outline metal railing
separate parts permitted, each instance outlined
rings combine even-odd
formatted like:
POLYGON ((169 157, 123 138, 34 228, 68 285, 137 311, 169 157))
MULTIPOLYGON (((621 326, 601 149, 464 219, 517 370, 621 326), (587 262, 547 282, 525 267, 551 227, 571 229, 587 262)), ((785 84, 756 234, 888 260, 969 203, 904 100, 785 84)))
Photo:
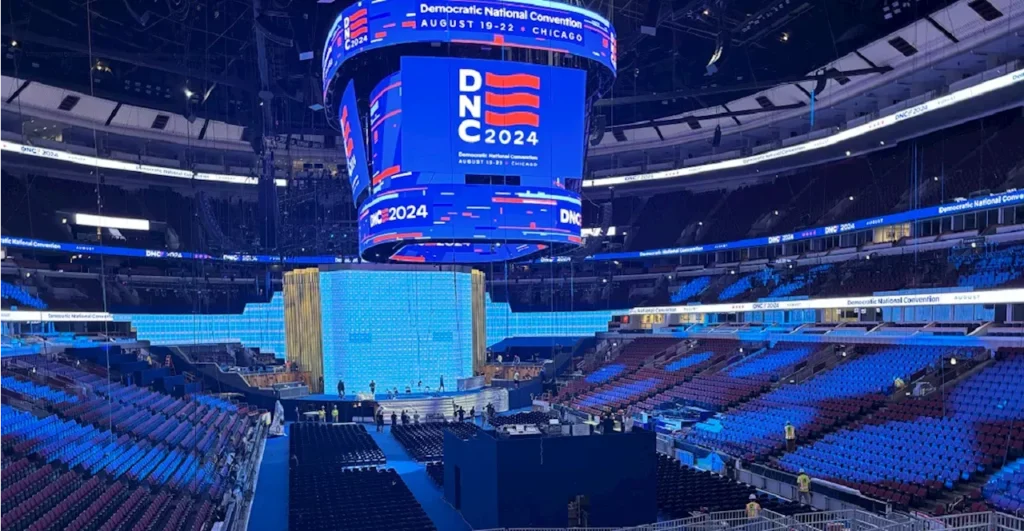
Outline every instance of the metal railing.
POLYGON ((958 531, 1024 531, 1024 519, 1004 513, 990 512, 962 514, 939 517, 923 517, 894 513, 883 516, 856 509, 806 513, 789 516, 763 509, 756 518, 749 518, 744 510, 726 511, 699 515, 686 518, 625 528, 596 527, 578 528, 501 528, 484 531, 958 531))

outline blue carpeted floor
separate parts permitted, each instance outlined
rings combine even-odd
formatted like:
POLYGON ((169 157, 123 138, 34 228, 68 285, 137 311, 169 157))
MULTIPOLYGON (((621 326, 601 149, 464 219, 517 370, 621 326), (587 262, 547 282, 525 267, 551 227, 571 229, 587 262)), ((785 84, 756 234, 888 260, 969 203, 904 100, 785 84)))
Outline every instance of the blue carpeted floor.
MULTIPOLYGON (((279 531, 288 529, 288 483, 289 437, 279 437, 267 440, 248 524, 248 531, 279 531)), ((290 430, 290 422, 284 426, 287 434, 290 430)))
POLYGON ((471 528, 457 511, 443 499, 443 491, 428 477, 424 465, 417 462, 409 456, 399 443, 391 436, 390 431, 383 433, 377 433, 371 425, 366 427, 385 455, 388 467, 396 470, 439 531, 470 531, 471 528))

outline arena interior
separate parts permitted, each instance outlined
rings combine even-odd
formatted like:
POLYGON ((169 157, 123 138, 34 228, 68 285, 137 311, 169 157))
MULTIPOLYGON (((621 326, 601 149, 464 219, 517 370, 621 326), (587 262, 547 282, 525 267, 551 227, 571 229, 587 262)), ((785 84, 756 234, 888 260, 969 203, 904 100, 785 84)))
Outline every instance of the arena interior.
POLYGON ((2 515, 3 530, 293 531, 347 530, 1024 531, 1024 3, 1010 0, 144 0, 105 1, 9 0, 2 5, 2 241, 2 515))

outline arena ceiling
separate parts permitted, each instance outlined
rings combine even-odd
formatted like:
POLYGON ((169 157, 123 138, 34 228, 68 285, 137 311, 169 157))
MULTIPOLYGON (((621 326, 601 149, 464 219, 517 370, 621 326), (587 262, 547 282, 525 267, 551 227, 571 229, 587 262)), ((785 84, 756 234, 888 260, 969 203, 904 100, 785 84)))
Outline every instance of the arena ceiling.
MULTIPOLYGON (((323 110, 317 110, 321 43, 330 23, 346 2, 291 0, 13 0, 2 3, 3 73, 127 103, 239 124, 270 133, 313 133, 330 131, 323 110), (313 51, 313 58, 299 58, 303 51, 313 51)), ((579 3, 612 19, 619 36, 619 77, 600 112, 610 126, 716 105, 770 86, 778 79, 806 73, 950 3, 946 0, 596 0, 579 3), (718 48, 723 49, 714 74, 708 74, 707 63, 718 48)))

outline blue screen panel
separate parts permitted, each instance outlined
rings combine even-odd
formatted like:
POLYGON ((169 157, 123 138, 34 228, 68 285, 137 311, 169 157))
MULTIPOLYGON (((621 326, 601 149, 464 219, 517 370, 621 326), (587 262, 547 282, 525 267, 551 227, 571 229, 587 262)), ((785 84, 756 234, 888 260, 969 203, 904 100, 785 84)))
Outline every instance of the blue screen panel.
POLYGON ((476 44, 484 46, 506 46, 563 52, 596 61, 604 66, 614 75, 616 68, 616 44, 614 28, 603 17, 577 6, 545 0, 469 0, 456 2, 444 0, 361 0, 344 9, 335 21, 329 33, 322 58, 324 91, 342 63, 360 52, 398 44, 417 42, 446 42, 476 44))
POLYGON ((402 62, 403 135, 402 159, 406 169, 419 172, 522 176, 522 185, 563 186, 565 178, 581 178, 584 153, 584 101, 586 73, 580 70, 504 61, 426 57, 403 57, 402 62))
POLYGON ((409 174, 403 172, 400 146, 402 141, 402 74, 398 72, 385 78, 370 92, 370 130, 372 146, 373 186, 374 193, 389 188, 392 180, 409 174))
POLYGON ((122 314, 114 316, 117 321, 130 321, 140 340, 148 341, 154 345, 178 345, 237 342, 247 347, 258 348, 263 352, 273 352, 277 358, 286 358, 283 292, 275 292, 268 303, 248 303, 241 314, 122 314))
POLYGON ((343 140, 348 173, 354 201, 364 192, 369 183, 366 153, 366 146, 363 135, 354 87, 354 82, 350 81, 344 92, 339 112, 339 121, 342 128, 343 140))
POLYGON ((411 263, 451 263, 468 264, 512 261, 542 251, 548 247, 543 244, 535 244, 525 243, 515 244, 452 242, 448 243, 436 242, 427 242, 416 244, 409 244, 402 247, 389 258, 393 261, 411 263))
POLYGON ((510 186, 439 185, 388 190, 374 197, 361 207, 359 216, 360 252, 364 255, 375 246, 438 240, 453 240, 491 242, 569 243, 578 245, 581 241, 580 201, 577 194, 562 189, 510 186))
POLYGON ((326 389, 335 388, 339 379, 345 381, 347 388, 365 392, 371 380, 375 381, 379 392, 386 388, 411 386, 415 389, 419 381, 436 389, 442 375, 447 389, 456 389, 456 379, 472 376, 472 314, 471 275, 466 273, 431 271, 376 271, 342 270, 320 273, 320 283, 324 378, 326 389))

